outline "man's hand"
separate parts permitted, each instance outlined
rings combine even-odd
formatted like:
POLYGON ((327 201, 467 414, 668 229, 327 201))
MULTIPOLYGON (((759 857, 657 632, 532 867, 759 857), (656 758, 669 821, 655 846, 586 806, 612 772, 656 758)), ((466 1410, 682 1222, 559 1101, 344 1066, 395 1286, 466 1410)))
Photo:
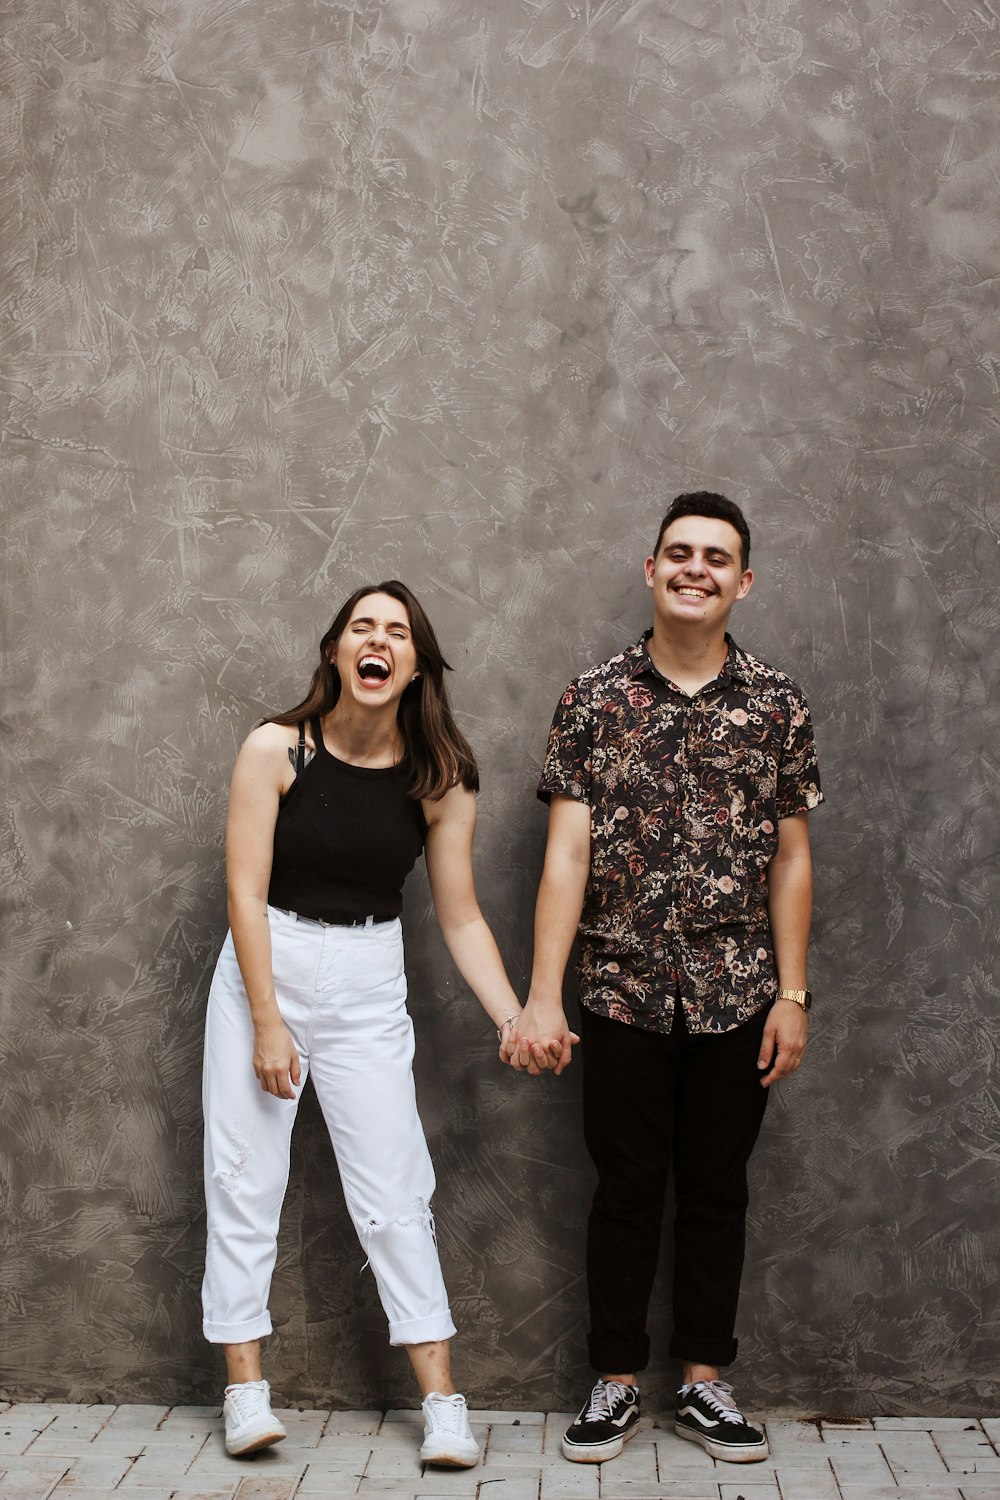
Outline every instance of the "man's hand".
POLYGON ((525 1071, 536 1077, 543 1071, 552 1070, 558 1076, 569 1066, 572 1059, 572 1047, 580 1041, 579 1036, 570 1030, 561 1004, 536 1002, 530 998, 514 1026, 510 1028, 501 1047, 501 1057, 516 1071, 525 1071))
POLYGON ((793 1073, 799 1066, 806 1050, 808 1029, 808 1017, 802 1007, 792 1000, 777 1000, 772 1007, 765 1026, 757 1067, 765 1071, 760 1081, 765 1088, 793 1073))
POLYGON ((254 1037, 253 1067, 262 1089, 275 1097, 292 1100, 296 1097, 294 1089, 300 1085, 301 1075, 299 1058, 288 1029, 280 1019, 272 1022, 261 1023, 255 1026, 254 1037))
POLYGON ((522 1051, 519 1038, 515 1030, 505 1034, 499 1048, 499 1058, 502 1063, 509 1066, 516 1071, 527 1071, 533 1076, 538 1076, 541 1072, 555 1068, 561 1055, 562 1048, 560 1042, 552 1042, 548 1048, 540 1042, 531 1044, 531 1054, 526 1063, 521 1061, 522 1051))

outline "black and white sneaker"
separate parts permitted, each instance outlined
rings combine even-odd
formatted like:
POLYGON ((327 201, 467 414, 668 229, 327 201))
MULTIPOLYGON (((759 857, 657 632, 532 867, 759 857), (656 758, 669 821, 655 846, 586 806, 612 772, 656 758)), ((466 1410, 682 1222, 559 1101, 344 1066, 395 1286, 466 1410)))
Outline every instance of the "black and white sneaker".
POLYGON ((723 1381, 698 1381, 681 1387, 678 1392, 675 1431, 679 1437, 699 1443, 715 1459, 732 1462, 756 1462, 767 1458, 769 1454, 767 1439, 762 1432, 747 1423, 737 1408, 731 1386, 723 1381))
POLYGON ((635 1432, 640 1416, 640 1397, 638 1387, 599 1378, 588 1400, 562 1439, 561 1450, 565 1458, 575 1462, 600 1463, 621 1454, 625 1441, 635 1432))

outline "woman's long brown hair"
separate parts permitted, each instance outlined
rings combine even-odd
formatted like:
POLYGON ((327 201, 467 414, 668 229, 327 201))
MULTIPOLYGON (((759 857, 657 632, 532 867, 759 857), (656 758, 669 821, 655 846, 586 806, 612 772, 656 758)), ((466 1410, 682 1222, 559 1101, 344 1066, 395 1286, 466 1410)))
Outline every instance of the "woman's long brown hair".
POLYGON ((290 726, 322 717, 333 709, 341 693, 339 673, 327 654, 331 645, 336 645, 361 599, 371 594, 384 593, 403 605, 408 613, 420 676, 405 688, 396 715, 403 742, 409 794, 416 799, 438 799, 457 783, 478 791, 479 777, 474 751, 456 723, 448 699, 444 673, 451 670, 442 653, 429 618, 412 592, 399 580, 389 580, 356 589, 344 603, 320 643, 320 660, 305 698, 293 708, 265 721, 290 726))

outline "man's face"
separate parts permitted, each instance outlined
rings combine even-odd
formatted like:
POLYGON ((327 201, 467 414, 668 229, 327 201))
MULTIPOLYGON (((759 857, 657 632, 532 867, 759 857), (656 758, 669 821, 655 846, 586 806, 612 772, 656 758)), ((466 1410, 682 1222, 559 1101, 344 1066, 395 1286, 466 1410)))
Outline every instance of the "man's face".
POLYGON ((752 571, 741 566, 741 539, 735 528, 727 521, 695 515, 678 518, 667 528, 655 557, 647 557, 645 564, 646 581, 653 592, 655 615, 665 624, 725 625, 733 604, 748 593, 753 579, 752 571))

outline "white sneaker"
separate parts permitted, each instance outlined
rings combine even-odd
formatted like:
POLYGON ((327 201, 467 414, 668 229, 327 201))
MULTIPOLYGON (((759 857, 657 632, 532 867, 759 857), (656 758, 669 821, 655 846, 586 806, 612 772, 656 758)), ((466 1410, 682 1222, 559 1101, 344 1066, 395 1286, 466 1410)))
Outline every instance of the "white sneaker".
POLYGON ((465 1398, 461 1394, 447 1395, 431 1391, 421 1404, 425 1422, 424 1440, 419 1453, 421 1461, 448 1467, 465 1468, 474 1466, 480 1459, 480 1448, 471 1430, 465 1398))
POLYGON ((281 1441, 287 1436, 286 1430, 274 1416, 270 1407, 270 1388, 266 1380, 228 1385, 225 1391, 224 1408, 226 1448, 230 1455, 237 1456, 254 1452, 281 1441))

